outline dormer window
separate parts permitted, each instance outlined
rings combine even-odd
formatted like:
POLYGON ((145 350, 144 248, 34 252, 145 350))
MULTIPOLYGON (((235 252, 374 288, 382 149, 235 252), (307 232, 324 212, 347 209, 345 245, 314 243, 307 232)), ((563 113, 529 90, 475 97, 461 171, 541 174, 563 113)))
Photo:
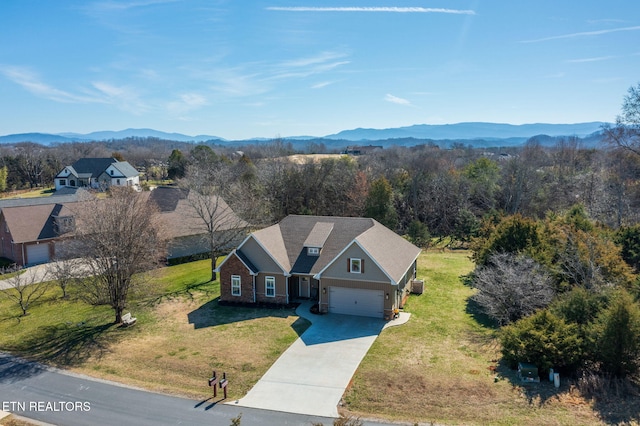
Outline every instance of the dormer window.
POLYGON ((308 247, 307 250, 308 255, 317 256, 320 254, 320 248, 314 247, 308 247))
POLYGON ((110 170, 110 175, 113 176, 114 172, 113 170, 110 170))

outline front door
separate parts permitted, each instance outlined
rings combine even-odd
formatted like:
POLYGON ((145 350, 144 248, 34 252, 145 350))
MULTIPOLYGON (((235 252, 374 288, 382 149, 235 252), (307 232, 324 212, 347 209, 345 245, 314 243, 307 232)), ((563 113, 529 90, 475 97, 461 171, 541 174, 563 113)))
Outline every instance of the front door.
POLYGON ((301 277, 299 280, 299 296, 302 298, 310 298, 310 282, 308 277, 301 277))

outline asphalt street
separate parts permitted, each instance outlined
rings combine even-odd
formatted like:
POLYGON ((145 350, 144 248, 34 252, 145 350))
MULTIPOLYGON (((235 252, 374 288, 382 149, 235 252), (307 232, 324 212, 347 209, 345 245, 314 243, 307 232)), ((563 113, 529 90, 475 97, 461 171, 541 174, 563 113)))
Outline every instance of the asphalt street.
MULTIPOLYGON (((310 425, 318 424, 333 425, 333 419, 328 418, 233 406, 212 398, 200 401, 158 394, 49 368, 37 363, 25 361, 4 353, 0 353, 0 410, 8 411, 20 416, 51 424, 63 426, 111 425, 118 426, 133 424, 138 426, 153 425, 231 425, 232 419, 240 415, 242 426, 310 425)), ((376 422, 365 422, 364 425, 384 425, 376 422)))

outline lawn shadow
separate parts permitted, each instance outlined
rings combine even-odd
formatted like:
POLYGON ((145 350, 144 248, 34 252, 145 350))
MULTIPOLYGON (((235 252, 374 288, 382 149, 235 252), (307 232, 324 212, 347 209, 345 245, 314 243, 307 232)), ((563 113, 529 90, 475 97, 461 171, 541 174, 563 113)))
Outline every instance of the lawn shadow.
POLYGON ((63 367, 76 366, 80 365, 92 356, 101 356, 113 339, 105 339, 107 333, 118 326, 112 323, 97 325, 88 325, 84 323, 66 323, 49 326, 40 327, 32 334, 19 343, 8 349, 13 353, 46 363, 50 362, 63 367))
MULTIPOLYGON (((225 305, 219 303, 219 297, 216 297, 187 314, 189 324, 193 324, 195 329, 199 329, 255 319, 268 317, 285 318, 296 315, 295 310, 295 306, 291 305, 286 307, 274 305, 275 306, 262 305, 264 306, 225 305)), ((299 317, 291 326, 299 336, 308 328, 309 322, 299 317)))
POLYGON ((181 289, 169 292, 161 292, 155 293, 149 290, 146 294, 151 296, 144 298, 140 303, 145 306, 154 306, 159 304, 164 301, 180 297, 185 297, 190 300, 196 300, 196 292, 200 293, 204 292, 206 294, 213 293, 213 291, 206 288, 206 286, 210 285, 212 281, 205 281, 197 283, 192 283, 181 289))
POLYGON ((499 329, 498 323, 484 312, 483 308, 472 298, 474 297, 469 297, 466 302, 465 312, 471 316, 476 322, 486 328, 495 330, 499 329))
POLYGON ((47 370, 46 367, 38 363, 21 359, 8 354, 0 353, 0 383, 13 383, 18 382, 24 379, 38 375, 47 370))

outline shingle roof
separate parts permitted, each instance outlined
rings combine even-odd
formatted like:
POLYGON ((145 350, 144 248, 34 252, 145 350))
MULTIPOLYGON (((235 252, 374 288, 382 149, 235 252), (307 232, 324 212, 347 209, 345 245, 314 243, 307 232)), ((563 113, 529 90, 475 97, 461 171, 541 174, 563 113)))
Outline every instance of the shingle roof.
POLYGON ((381 224, 374 220, 374 226, 357 237, 356 240, 364 250, 368 252, 391 278, 397 283, 407 271, 407 259, 415 260, 420 253, 420 249, 381 224))
POLYGON ((72 174, 80 178, 96 178, 102 174, 109 166, 113 165, 120 173, 120 175, 114 177, 133 177, 139 174, 137 170, 132 165, 125 161, 120 162, 113 158, 83 158, 78 160, 70 166, 66 167, 72 174))
POLYGON ((322 248, 330 234, 333 229, 333 223, 327 222, 317 222, 307 237, 303 244, 304 247, 309 247, 322 248))
MULTIPOLYGON (((143 196, 148 196, 150 201, 155 202, 160 210, 162 219, 166 226, 168 237, 172 238, 204 234, 208 232, 205 224, 203 220, 197 213, 190 201, 190 197, 195 197, 187 191, 177 187, 160 187, 150 192, 144 192, 140 194, 143 196)), ((210 203, 216 204, 216 211, 217 231, 222 231, 247 227, 249 224, 237 216, 223 199, 213 196, 210 203)))
POLYGON ((83 158, 78 160, 71 166, 75 170, 77 174, 89 174, 94 177, 98 176, 102 173, 112 164, 117 162, 117 160, 110 158, 83 158))
POLYGON ((129 178, 130 177, 134 177, 138 175, 139 173, 131 164, 125 161, 121 162, 117 162, 112 165, 117 169, 117 170, 121 172, 122 176, 129 178))
POLYGON ((59 216, 70 216, 72 215, 67 206, 59 203, 27 206, 6 207, 1 210, 13 238, 13 242, 18 243, 29 242, 46 239, 53 238, 57 236, 54 225, 54 217, 59 216))
POLYGON ((420 252, 418 248, 371 218, 358 218, 290 215, 284 218, 280 223, 253 233, 252 235, 288 273, 301 274, 315 274, 321 271, 337 257, 350 244, 357 243, 370 254, 374 261, 396 282, 400 280, 407 269, 409 261, 413 262, 420 252), (322 247, 319 256, 308 255, 305 247, 322 247), (309 242, 317 243, 324 239, 321 246, 308 245, 309 242))
POLYGON ((83 189, 79 188, 62 188, 50 196, 27 198, 0 199, 0 210, 9 207, 30 206, 50 204, 75 202, 94 197, 89 192, 83 189))

